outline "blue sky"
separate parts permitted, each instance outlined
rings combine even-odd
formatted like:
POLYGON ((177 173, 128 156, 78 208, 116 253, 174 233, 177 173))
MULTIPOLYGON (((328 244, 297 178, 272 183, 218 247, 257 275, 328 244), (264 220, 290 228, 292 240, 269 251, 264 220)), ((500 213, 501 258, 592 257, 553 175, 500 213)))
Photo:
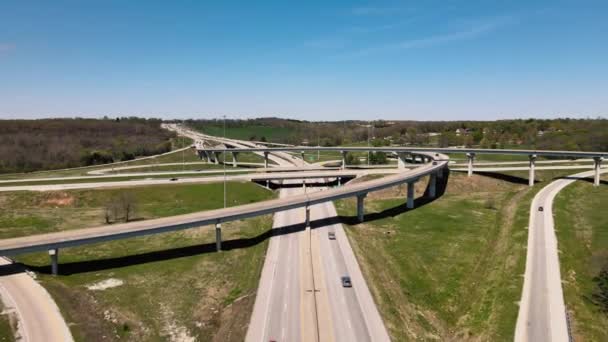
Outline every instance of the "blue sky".
POLYGON ((176 118, 229 116, 235 118, 273 116, 312 120, 383 119, 423 120, 494 119, 520 117, 608 117, 608 1, 305 1, 46 1, 4 0, 0 2, 0 118, 26 118, 60 116, 134 115, 176 118))

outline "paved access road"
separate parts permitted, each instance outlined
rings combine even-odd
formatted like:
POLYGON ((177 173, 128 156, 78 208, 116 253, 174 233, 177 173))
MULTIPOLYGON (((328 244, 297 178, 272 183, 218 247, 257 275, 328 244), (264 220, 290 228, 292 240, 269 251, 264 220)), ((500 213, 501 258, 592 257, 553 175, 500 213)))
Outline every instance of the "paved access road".
POLYGON ((532 202, 530 210, 527 256, 523 291, 516 328, 515 341, 536 341, 565 342, 569 340, 561 280, 557 241, 555 233, 552 209, 553 200, 559 191, 578 179, 595 175, 593 170, 572 175, 568 178, 556 180, 545 187, 537 193, 532 202), (543 207, 543 211, 539 211, 539 207, 543 207))
MULTIPOLYGON (((73 341, 70 331, 64 320, 57 306, 46 290, 40 285, 29 275, 25 271, 20 269, 16 273, 0 276, 0 295, 4 304, 8 310, 14 310, 18 318, 18 334, 23 342, 54 341, 73 341)), ((10 261, 4 258, 0 258, 0 266, 6 270, 8 268, 19 268, 19 265, 11 265, 10 261)))
MULTIPOLYGON (((398 170, 392 169, 362 169, 360 170, 353 170, 311 171, 289 172, 282 173, 274 172, 260 173, 256 172, 236 175, 219 176, 215 174, 222 172, 212 172, 216 175, 211 175, 203 177, 180 177, 173 181, 169 178, 161 179, 141 179, 120 181, 82 182, 83 183, 15 185, 3 186, 0 182, 0 192, 21 191, 53 191, 83 189, 90 189, 143 186, 169 184, 202 183, 213 183, 222 182, 224 178, 228 181, 252 181, 288 179, 318 178, 355 177, 372 174, 395 174, 398 170)), ((152 174, 131 174, 134 176, 150 175, 152 174)), ((407 171, 407 169, 401 169, 400 171, 407 171)))

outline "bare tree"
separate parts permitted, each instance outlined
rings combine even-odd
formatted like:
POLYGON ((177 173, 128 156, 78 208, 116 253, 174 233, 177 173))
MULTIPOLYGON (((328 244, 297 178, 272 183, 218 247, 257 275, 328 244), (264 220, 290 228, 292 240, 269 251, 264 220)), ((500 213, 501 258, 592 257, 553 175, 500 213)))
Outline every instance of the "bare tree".
POLYGON ((135 197, 132 193, 128 192, 123 192, 119 194, 117 203, 118 203, 120 209, 122 210, 124 221, 127 222, 135 216, 136 210, 136 201, 135 197))
POLYGON ((128 222, 134 218, 136 214, 137 204, 136 198, 132 193, 128 192, 121 192, 116 195, 112 197, 106 205, 104 209, 104 218, 106 223, 109 224, 117 221, 122 219, 126 222, 128 222))

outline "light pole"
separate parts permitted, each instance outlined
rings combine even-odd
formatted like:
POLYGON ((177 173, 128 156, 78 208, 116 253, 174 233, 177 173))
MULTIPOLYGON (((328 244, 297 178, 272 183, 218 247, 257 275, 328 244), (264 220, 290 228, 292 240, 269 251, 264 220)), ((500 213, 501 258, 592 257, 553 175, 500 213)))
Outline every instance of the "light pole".
POLYGON ((228 207, 227 206, 226 189, 226 146, 227 148, 226 141, 226 115, 224 115, 223 118, 223 132, 224 142, 225 148, 224 146, 223 161, 223 168, 224 184, 223 188, 224 208, 228 207))
POLYGON ((367 156, 367 160, 368 168, 370 165, 370 149, 369 151, 370 143, 370 138, 371 122, 370 122, 368 126, 368 147, 367 156))
MULTIPOLYGON (((318 130, 317 131, 317 147, 320 147, 320 134, 318 130)), ((317 162, 321 161, 320 160, 320 150, 316 150, 318 151, 317 158, 317 162)))

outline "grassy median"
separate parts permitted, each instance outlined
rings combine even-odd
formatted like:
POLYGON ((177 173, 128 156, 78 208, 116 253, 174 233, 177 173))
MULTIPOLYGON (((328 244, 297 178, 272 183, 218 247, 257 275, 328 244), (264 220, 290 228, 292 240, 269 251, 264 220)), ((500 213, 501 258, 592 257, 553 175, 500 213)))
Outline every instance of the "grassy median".
MULTIPOLYGON (((103 341, 126 340, 132 341, 199 340, 243 341, 253 304, 267 244, 268 232, 272 224, 271 216, 227 223, 223 225, 224 252, 215 253, 215 233, 212 226, 60 250, 60 276, 49 276, 49 257, 44 252, 19 256, 18 260, 37 272, 39 281, 47 288, 61 309, 77 341, 103 341)), ((223 206, 222 184, 176 185, 129 189, 93 190, 36 193, 32 192, 0 194, 0 200, 7 209, 0 213, 0 237, 8 237, 79 228, 104 224, 104 206, 121 192, 128 191, 138 207, 134 219, 148 219, 218 208, 223 206)), ((272 198, 272 193, 252 183, 228 183, 228 204, 232 206, 272 198)))
POLYGON ((589 182, 577 182, 567 187, 558 194, 554 203, 554 211, 560 254, 560 262, 565 301, 570 320, 573 336, 576 341, 608 341, 608 217, 606 213, 608 202, 608 187, 605 177, 603 183, 600 187, 595 187, 589 182))

